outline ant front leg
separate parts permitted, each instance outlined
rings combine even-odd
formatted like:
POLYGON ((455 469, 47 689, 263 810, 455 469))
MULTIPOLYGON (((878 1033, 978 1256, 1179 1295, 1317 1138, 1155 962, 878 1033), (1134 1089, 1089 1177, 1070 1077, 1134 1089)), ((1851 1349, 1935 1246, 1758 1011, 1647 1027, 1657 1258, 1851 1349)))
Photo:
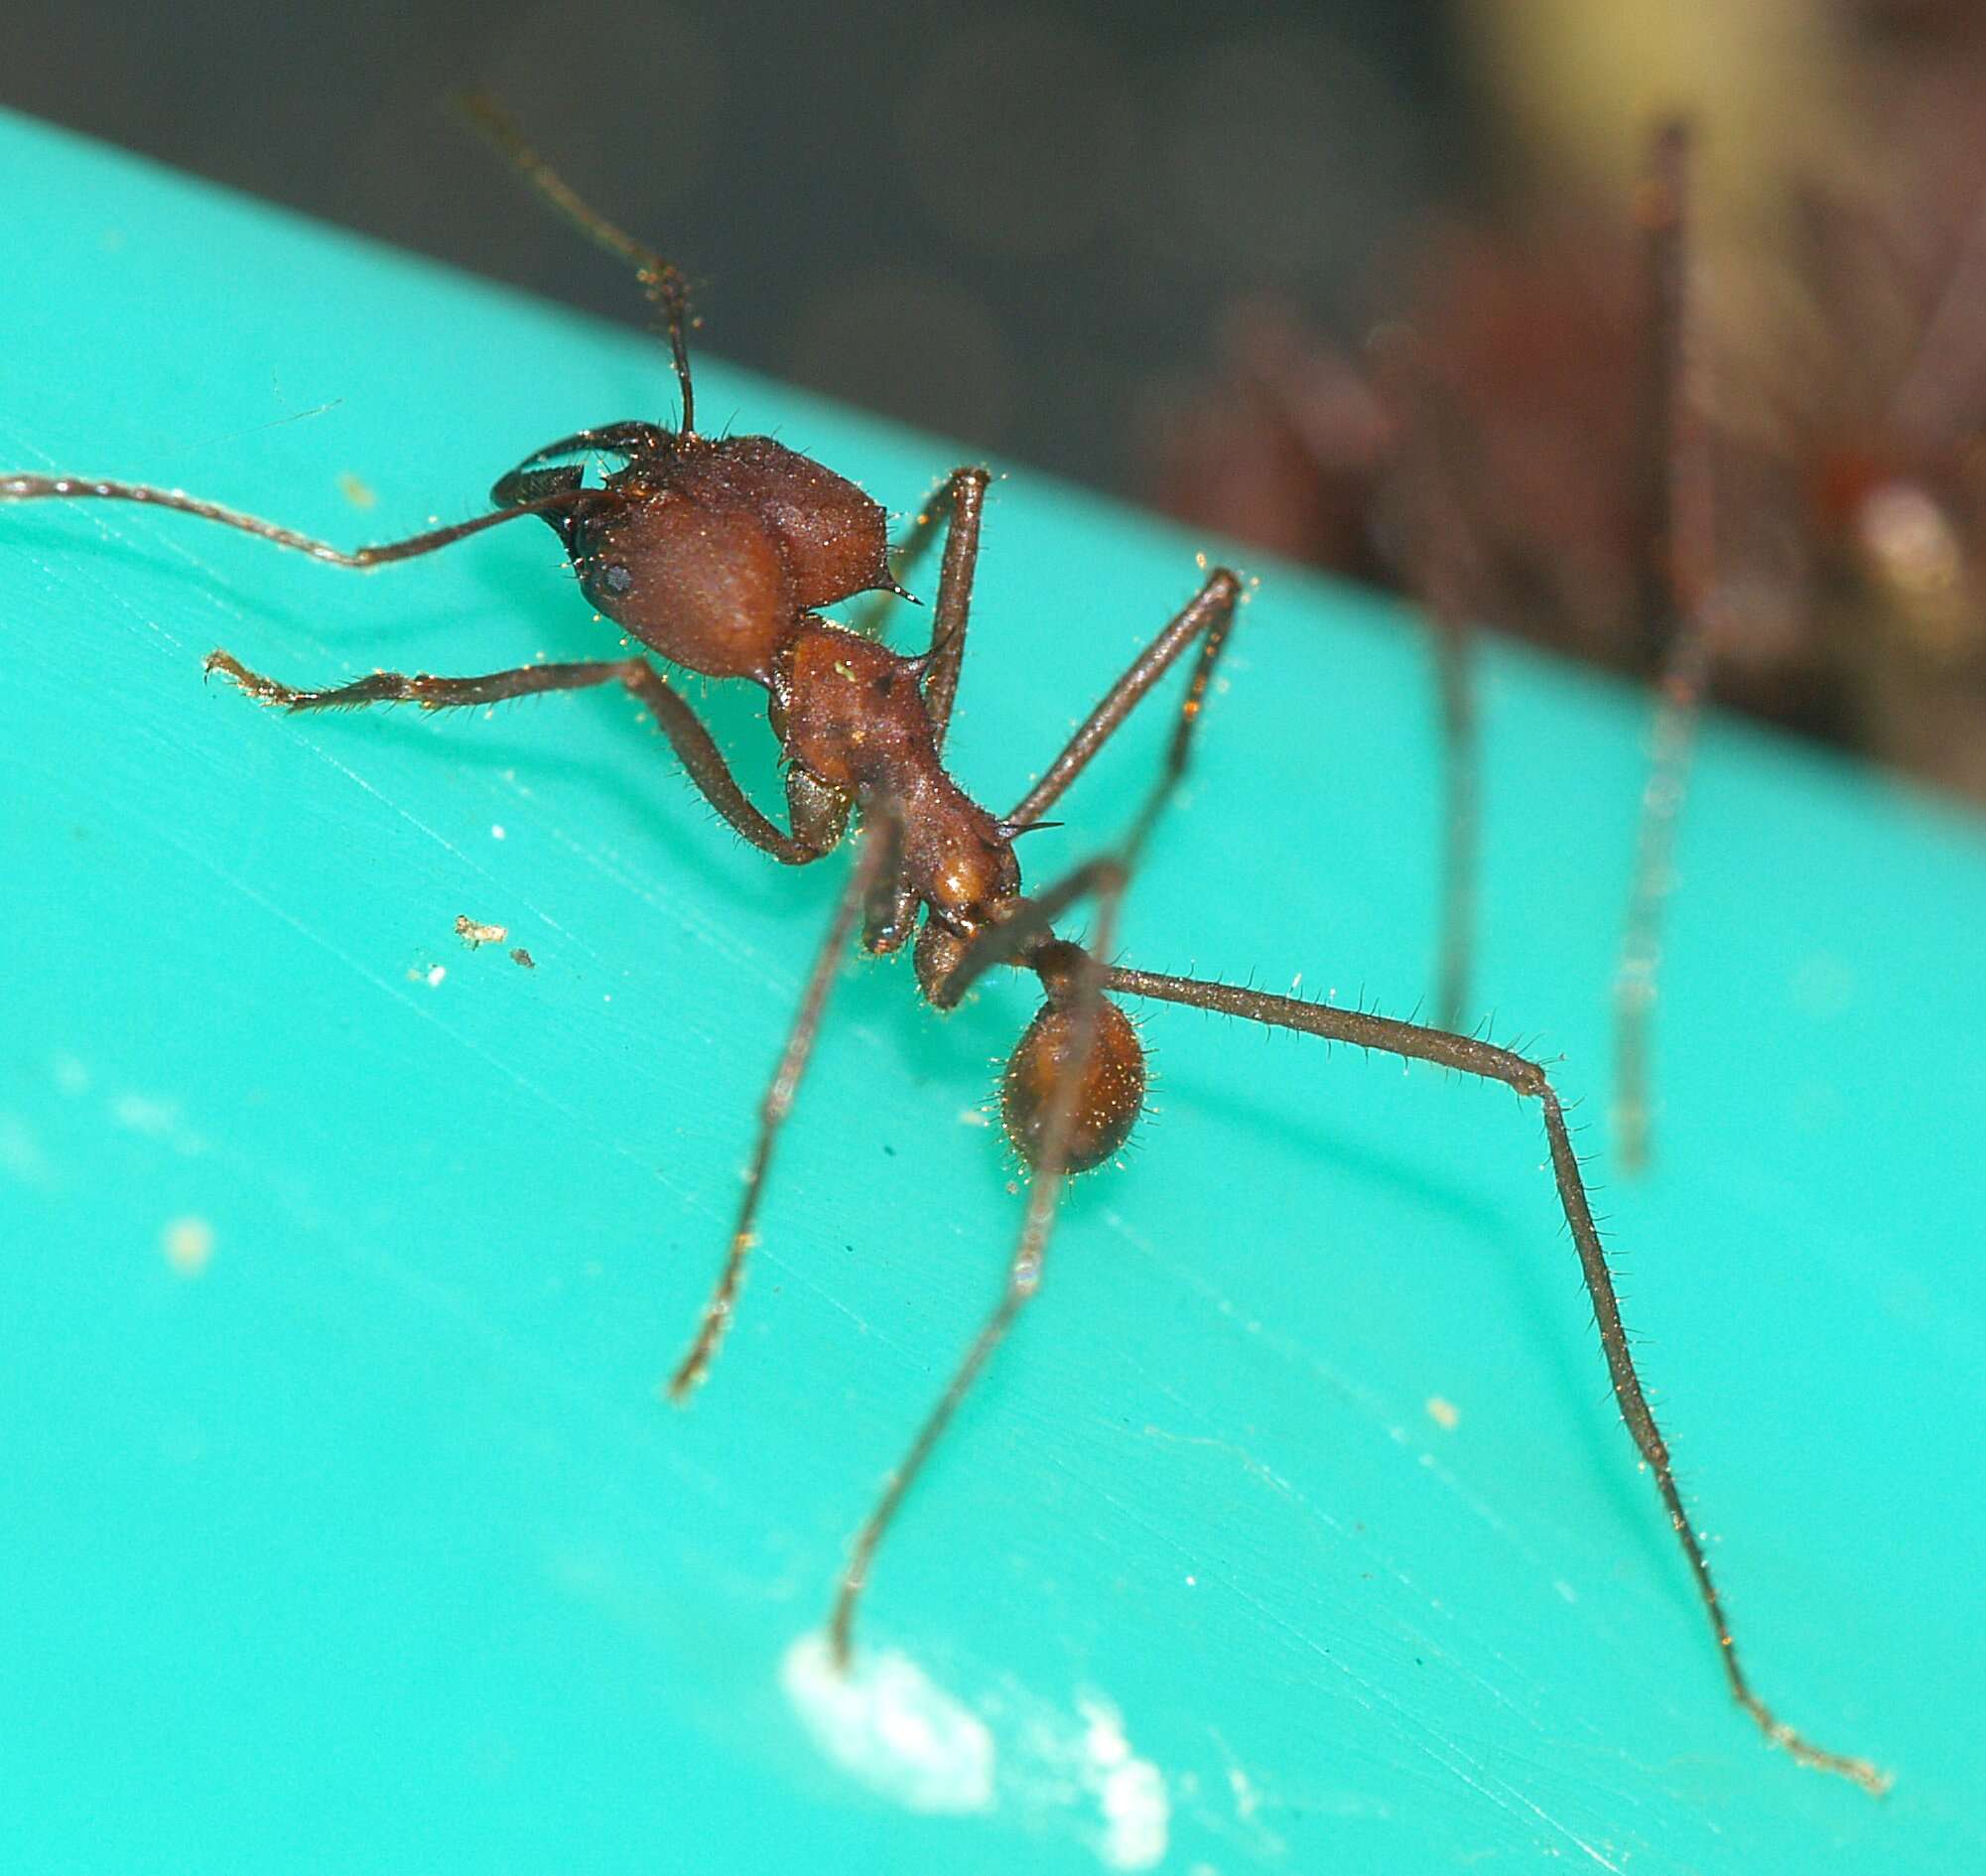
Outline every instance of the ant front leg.
POLYGON ((1191 737, 1214 666, 1220 656, 1242 594, 1241 578, 1227 569, 1216 569, 1198 593, 1121 676, 1032 788, 1004 818, 1003 824, 1016 832, 1033 823, 1060 797, 1191 642, 1206 633, 1202 655, 1169 747, 1165 777, 1141 821, 1137 840, 1184 769, 1191 737))
POLYGON ((701 720, 654 668, 642 659, 537 664, 464 679, 380 671, 331 690, 299 690, 249 670, 224 650, 214 650, 205 661, 207 671, 220 671, 256 700, 294 712, 364 707, 375 704, 414 703, 429 711, 491 705, 518 697, 618 683, 649 708, 694 785, 739 836, 784 865, 805 865, 820 858, 840 841, 848 813, 825 800, 806 803, 788 787, 795 809, 793 833, 780 829, 746 798, 701 720))
POLYGON ((755 1241, 755 1216, 779 1130, 789 1114, 821 1024, 827 1002, 858 919, 892 894, 901 867, 901 816, 894 803, 881 798, 863 801, 864 826, 857 857, 816 958, 770 1083, 760 1103, 758 1133, 726 1259, 690 1348, 667 1383, 666 1394, 681 1406, 704 1378, 729 1323, 748 1255, 755 1241))
POLYGON ((1060 1043, 1050 1056, 1048 1093, 1037 1116, 1038 1126, 1023 1148, 1033 1168, 1022 1225, 998 1299, 856 1536, 829 1622, 830 1647, 835 1664, 846 1672, 853 1653, 853 1622, 877 1551, 906 1497, 968 1394, 1023 1308, 1038 1291, 1062 1186, 1066 1182, 1096 1085, 1095 1069, 1105 1064, 1109 1051, 1108 1020, 1125 1021, 1102 994, 1105 973, 1101 961, 1112 945, 1125 874, 1121 865, 1101 877, 1093 951, 1062 945, 1052 966, 1043 966, 1044 981, 1054 980, 1060 1043))
POLYGON ((1159 777, 1119 848, 1074 870, 1036 898, 1022 900, 978 935, 930 996, 936 1007, 952 1007, 973 981, 995 963, 1021 963, 1039 973, 1049 1000, 1017 1048, 1003 1085, 1004 1114, 1011 1138, 1034 1170, 1022 1226, 1000 1296, 856 1537, 830 1621, 830 1648, 842 1668, 850 1662, 854 1618, 875 1555, 903 1501, 974 1384, 1039 1284, 1061 1188, 1071 1170, 1087 1170, 1118 1149, 1142 1104, 1143 1056, 1127 1020, 1103 994, 1119 909, 1139 850, 1186 770, 1193 735, 1240 597, 1240 579, 1220 569, 1107 697, 1046 779, 1065 785, 1194 636, 1206 634, 1159 777), (1085 895, 1097 897, 1098 913, 1088 950, 1054 938, 1052 921, 1085 895))

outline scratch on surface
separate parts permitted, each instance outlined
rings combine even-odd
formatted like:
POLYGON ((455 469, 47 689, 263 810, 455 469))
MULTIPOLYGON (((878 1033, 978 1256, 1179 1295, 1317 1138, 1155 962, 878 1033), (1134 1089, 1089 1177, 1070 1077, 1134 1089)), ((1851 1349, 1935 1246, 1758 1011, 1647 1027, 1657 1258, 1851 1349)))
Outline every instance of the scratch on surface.
MULTIPOLYGON (((1528 1796, 1492 1775, 1459 1746, 1446 1739, 1396 1697, 1332 1653, 1287 1617, 1279 1615, 1229 1571, 1199 1552, 1188 1552, 1175 1537, 1152 1525, 1131 1502, 1106 1490, 1099 1494, 1129 1524, 1143 1531, 1154 1547, 1166 1548, 1193 1564, 1200 1576, 1229 1591, 1266 1627, 1274 1629, 1305 1653, 1322 1659, 1349 1681, 1369 1710, 1385 1712, 1396 1725, 1404 1741, 1479 1796, 1513 1817, 1531 1816, 1607 1870, 1619 1868, 1606 1854, 1528 1796)), ((1465 1674, 1505 1710, 1524 1721, 1534 1735, 1544 1731, 1538 1717, 1514 1702, 1497 1682, 1468 1669, 1430 1642, 1428 1649, 1465 1674)), ((1231 1442, 1211 1438, 1186 1442, 1232 1449, 1231 1442)), ((1417 1595, 1424 1595, 1410 1579, 1394 1569, 1394 1577, 1417 1595)), ((1292 1494, 1292 1501, 1301 1507, 1305 1501, 1292 1494)), ((1262 1472, 1272 1483, 1274 1474, 1262 1472)))

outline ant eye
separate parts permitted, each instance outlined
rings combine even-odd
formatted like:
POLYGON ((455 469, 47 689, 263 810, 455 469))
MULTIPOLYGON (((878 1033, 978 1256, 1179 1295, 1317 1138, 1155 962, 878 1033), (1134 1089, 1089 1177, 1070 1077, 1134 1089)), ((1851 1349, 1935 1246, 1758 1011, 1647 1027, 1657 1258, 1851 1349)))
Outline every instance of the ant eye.
POLYGON ((623 597, 630 592, 634 583, 629 568, 620 564, 610 564, 602 569, 599 578, 600 585, 607 593, 616 597, 623 597))

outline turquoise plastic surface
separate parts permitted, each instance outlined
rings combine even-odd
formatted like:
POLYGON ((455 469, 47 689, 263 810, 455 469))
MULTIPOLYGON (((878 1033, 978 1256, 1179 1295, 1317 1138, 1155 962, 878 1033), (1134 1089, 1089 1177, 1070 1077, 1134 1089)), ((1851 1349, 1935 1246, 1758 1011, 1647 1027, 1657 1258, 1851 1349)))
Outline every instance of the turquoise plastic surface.
MULTIPOLYGON (((1499 1090, 1166 1008, 1147 1017, 1160 1083, 1129 1161, 1068 1199, 1043 1293, 965 1411, 881 1559, 866 1617, 867 1673, 842 1708, 801 1671, 849 1535, 994 1293, 1019 1210, 984 1099, 1031 1004, 1006 982, 946 1022, 915 1002, 906 964, 850 966, 773 1175, 756 1269, 713 1380, 685 1413, 656 1399, 716 1271, 759 1093, 846 860, 786 873, 716 826, 624 698, 589 693, 476 714, 287 720, 200 676, 211 646, 298 683, 387 666, 464 673, 608 647, 537 525, 362 578, 165 514, 0 505, 0 868, 8 908, 0 1043, 0 1869, 51 1871, 1956 1871, 1986 1865, 1981 1742, 1986 846, 1977 827, 1879 780, 1722 724, 1708 730, 1685 824, 1660 1023, 1658 1167, 1638 1185, 1608 1175, 1605 1004, 1641 773, 1639 699, 1510 650, 1490 658, 1483 999, 1497 1036, 1565 1056, 1641 1350, 1758 1684, 1794 1723, 1897 1774, 1884 1803, 1772 1752, 1732 1705, 1686 1572, 1609 1400, 1533 1113, 1499 1090), (860 1726, 893 1714, 940 1730, 863 1743, 860 1726), (458 915, 508 928, 470 951, 458 915)), ((582 424, 672 411, 661 347, 5 118, 8 256, 0 466, 163 480, 355 545, 475 512, 495 474, 582 424)), ((1409 1012, 1432 975, 1437 745, 1426 646, 1382 603, 1264 566, 1186 790, 1126 910, 1125 957, 1409 1012)), ((1198 576, 1190 539, 1020 471, 995 487, 953 754, 964 782, 1002 809, 1198 576)), ((815 453, 902 510, 963 454, 728 372, 699 346, 700 411, 815 453)), ((1023 852, 1037 881, 1124 822, 1167 725, 1152 711, 1023 852)), ((762 791, 772 772, 750 697, 714 691, 709 710, 762 791)), ((706 296, 712 341, 749 280, 706 296)))

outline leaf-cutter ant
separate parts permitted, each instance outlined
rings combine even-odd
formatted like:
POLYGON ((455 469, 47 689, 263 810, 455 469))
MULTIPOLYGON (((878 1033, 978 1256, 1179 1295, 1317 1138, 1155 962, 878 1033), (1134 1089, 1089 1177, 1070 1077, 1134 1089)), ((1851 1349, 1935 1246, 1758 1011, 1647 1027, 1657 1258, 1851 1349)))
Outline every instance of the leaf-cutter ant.
POLYGON ((1061 1185, 1117 1153, 1142 1110, 1143 1046, 1117 999, 1141 998, 1202 1008, 1502 1083, 1540 1107, 1554 1182, 1591 1297, 1614 1395, 1690 1566, 1735 1697, 1772 1740, 1806 1764, 1882 1792, 1889 1781, 1871 1762, 1823 1750, 1778 1719, 1751 1688, 1627 1343, 1615 1290, 1557 1093, 1538 1063, 1476 1038, 1357 1010, 1110 963, 1119 908, 1147 837, 1184 775, 1204 705, 1244 594, 1240 578, 1218 569, 1115 682, 1039 777, 1003 815, 983 808, 948 773, 941 759, 963 661, 988 472, 958 469, 922 512, 912 546, 928 544, 942 510, 945 542, 929 646, 906 657, 820 614, 865 592, 896 593, 883 508, 844 477, 763 436, 705 437, 696 430, 684 277, 579 201, 487 98, 470 97, 464 111, 535 190, 596 242, 631 264, 666 325, 682 401, 676 429, 633 420, 580 431, 534 453, 494 483, 489 513, 353 553, 175 490, 65 475, 0 474, 0 500, 104 498, 145 503, 232 527, 339 567, 370 568, 423 555, 525 516, 553 526, 592 604, 669 663, 710 677, 742 677, 762 687, 785 766, 788 825, 779 827, 748 800, 694 710, 646 657, 526 666, 468 678, 380 672, 331 688, 302 689, 257 673, 219 649, 206 662, 260 702, 297 712, 409 702, 429 711, 487 706, 525 695, 618 683, 645 704, 697 788, 736 832, 775 861, 798 867, 826 857, 857 824, 861 837, 762 1104, 734 1229, 714 1289, 667 1390, 680 1403, 705 1379, 731 1319, 779 1128, 790 1111, 852 934, 872 954, 912 948, 917 987, 930 1005, 947 1010, 995 965, 1033 973, 1044 1001, 1008 1058, 999 1090, 1003 1127, 1033 1175, 999 1298, 856 1535, 828 1624, 835 1660, 848 1664, 855 1620, 880 1542, 951 1418, 1041 1280, 1061 1185), (1053 806, 1167 671, 1195 652, 1160 773, 1120 842, 1032 894, 1024 892, 1013 844, 1053 806), (1085 899, 1097 908, 1087 945, 1058 936, 1056 923, 1085 899), (585 479, 593 458, 619 464, 596 486, 585 479))

